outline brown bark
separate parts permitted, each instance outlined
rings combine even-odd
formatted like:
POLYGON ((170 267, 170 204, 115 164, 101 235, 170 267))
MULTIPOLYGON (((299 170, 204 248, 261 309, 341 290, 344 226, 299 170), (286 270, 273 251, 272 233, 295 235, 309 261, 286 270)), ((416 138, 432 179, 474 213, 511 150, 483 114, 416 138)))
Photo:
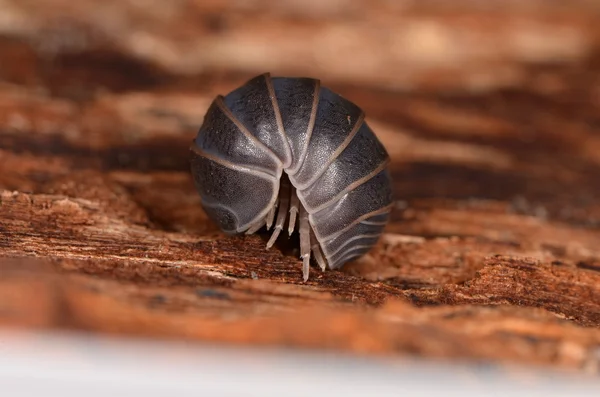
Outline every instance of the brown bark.
POLYGON ((266 2, 256 1, 252 10, 224 2, 159 2, 142 10, 133 2, 82 2, 5 0, 0 24, 0 225, 0 324, 12 326, 79 329, 87 331, 238 343, 340 349, 363 353, 404 354, 538 364, 600 372, 600 67, 598 47, 598 9, 592 2, 574 1, 567 10, 547 2, 482 3, 462 0, 449 10, 434 2, 407 3, 406 8, 389 9, 391 2, 337 2, 340 8, 300 7, 296 1, 283 1, 265 14, 266 2), (188 147, 214 94, 223 94, 251 76, 269 70, 274 74, 300 74, 318 77, 365 109, 368 120, 389 150, 398 200, 393 219, 379 245, 366 257, 338 271, 313 271, 309 283, 301 283, 301 265, 293 241, 282 240, 273 250, 265 251, 266 236, 224 237, 205 216, 188 172, 188 147), (391 41, 405 46, 389 50, 391 41))

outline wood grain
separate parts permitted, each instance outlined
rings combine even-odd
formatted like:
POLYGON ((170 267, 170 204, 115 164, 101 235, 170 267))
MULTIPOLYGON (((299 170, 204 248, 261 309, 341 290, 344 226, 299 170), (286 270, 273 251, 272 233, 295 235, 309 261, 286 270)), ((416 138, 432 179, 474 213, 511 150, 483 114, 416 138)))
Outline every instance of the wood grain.
POLYGON ((303 348, 338 349, 367 354, 399 354, 554 366, 600 373, 600 65, 597 5, 584 1, 571 2, 567 11, 556 2, 488 2, 459 1, 451 10, 435 2, 398 2, 337 2, 339 6, 300 7, 296 1, 284 1, 264 14, 268 2, 155 2, 141 9, 136 2, 91 2, 4 0, 0 31, 0 324, 7 326, 77 329, 91 332, 303 348), (282 238, 272 250, 265 250, 267 235, 225 237, 204 215, 189 174, 188 147, 212 98, 263 72, 315 76, 361 106, 391 155, 396 201, 393 219, 380 243, 369 255, 339 271, 313 271, 309 283, 303 283, 296 241, 282 238))

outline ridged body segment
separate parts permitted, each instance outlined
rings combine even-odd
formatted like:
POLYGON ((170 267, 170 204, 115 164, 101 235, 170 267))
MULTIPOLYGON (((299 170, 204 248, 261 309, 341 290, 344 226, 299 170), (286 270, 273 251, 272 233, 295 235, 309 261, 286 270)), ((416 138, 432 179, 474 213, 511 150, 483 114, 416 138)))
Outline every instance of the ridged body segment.
POLYGON ((217 98, 209 108, 202 126, 195 140, 195 144, 204 151, 222 159, 241 166, 246 166, 277 176, 280 165, 277 159, 271 153, 268 148, 258 142, 238 127, 235 122, 231 120, 224 110, 221 98, 217 98))
POLYGON ((261 75, 249 81, 249 82, 228 94, 224 99, 224 103, 230 110, 233 116, 259 141, 267 147, 276 155, 283 166, 287 166, 291 161, 291 154, 289 146, 283 131, 283 127, 280 120, 280 116, 275 107, 273 95, 270 88, 271 82, 265 75, 261 75))
POLYGON ((300 189, 310 186, 316 177, 326 170, 328 162, 335 156, 336 151, 354 130, 357 122, 362 116, 362 111, 357 106, 326 88, 321 87, 314 125, 310 134, 306 152, 298 172, 288 174, 293 185, 300 189))
POLYGON ((300 193, 303 198, 305 206, 311 213, 327 205, 333 200, 339 199, 339 195, 352 188, 354 184, 366 178, 372 177, 372 173, 387 165, 386 150, 364 121, 350 143, 329 165, 316 181, 300 193))
POLYGON ((320 84, 318 80, 307 78, 279 78, 272 79, 276 99, 281 116, 282 124, 292 155, 292 162, 286 167, 286 172, 295 172, 302 164, 301 159, 305 157, 309 137, 313 128, 317 109, 317 102, 319 99, 320 84))
POLYGON ((236 233, 252 223, 256 215, 268 207, 273 198, 273 192, 277 192, 278 182, 275 178, 271 178, 266 175, 250 172, 250 169, 231 168, 219 161, 209 158, 204 155, 192 155, 191 164, 195 171, 193 177, 202 199, 202 204, 209 217, 215 221, 224 232, 231 233, 236 233))
POLYGON ((286 173, 302 206, 306 210, 311 229, 330 268, 340 267, 346 262, 367 252, 378 240, 388 220, 392 199, 391 181, 387 166, 389 158, 385 149, 364 120, 364 113, 356 105, 321 85, 318 80, 306 78, 272 78, 267 74, 256 77, 224 97, 218 97, 208 110, 192 149, 192 172, 206 212, 225 232, 240 233, 268 218, 277 203, 282 172, 286 173))

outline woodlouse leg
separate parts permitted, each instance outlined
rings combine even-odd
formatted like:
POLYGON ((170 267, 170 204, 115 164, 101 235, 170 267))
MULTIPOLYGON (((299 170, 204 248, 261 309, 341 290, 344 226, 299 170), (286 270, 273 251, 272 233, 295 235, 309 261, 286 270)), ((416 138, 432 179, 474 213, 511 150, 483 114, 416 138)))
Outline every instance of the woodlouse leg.
POLYGON ((281 185, 279 193, 279 210, 278 210, 275 228, 271 237, 267 243, 267 249, 272 247, 284 226, 289 206, 290 198, 290 182, 286 179, 282 179, 281 185))
POLYGON ((254 233, 260 229, 264 224, 265 226, 265 219, 263 218, 250 226, 250 227, 246 232, 245 234, 249 235, 254 233))
POLYGON ((292 189, 291 203, 290 208, 290 220, 288 228, 289 235, 291 236, 295 228, 296 218, 296 216, 299 210, 299 200, 296 191, 296 189, 292 189))
POLYGON ((267 219, 266 217, 267 223, 267 230, 271 230, 271 226, 273 226, 273 222, 275 219, 275 211, 279 205, 279 198, 278 198, 276 203, 271 207, 271 209, 267 215, 267 219))
POLYGON ((327 265, 326 260, 325 260, 321 251, 320 244, 316 238, 315 234, 314 236, 314 232, 311 227, 310 230, 310 236, 312 244, 311 249, 314 256, 322 271, 326 271, 327 265))
POLYGON ((307 281, 309 276, 310 262, 311 247, 310 238, 310 232, 311 228, 309 222, 308 216, 308 212, 300 205, 300 219, 299 221, 300 225, 299 229, 300 233, 300 245, 301 257, 303 261, 303 277, 305 282, 307 281))
POLYGON ((279 197, 277 201, 273 206, 272 206, 266 218, 266 224, 267 230, 270 230, 273 223, 275 217, 275 213, 279 203, 279 197))

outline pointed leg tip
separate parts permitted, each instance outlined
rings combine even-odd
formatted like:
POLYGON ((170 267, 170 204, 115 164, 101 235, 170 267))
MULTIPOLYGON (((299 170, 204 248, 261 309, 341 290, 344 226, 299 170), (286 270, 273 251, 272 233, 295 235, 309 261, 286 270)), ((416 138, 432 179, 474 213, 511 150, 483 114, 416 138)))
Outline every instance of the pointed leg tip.
POLYGON ((302 257, 303 261, 303 276, 304 282, 308 282, 307 281, 309 277, 310 263, 310 256, 306 256, 302 257))
POLYGON ((296 223, 297 216, 297 212, 298 212, 295 208, 291 208, 290 211, 289 219, 288 232, 290 236, 294 232, 296 223))
POLYGON ((280 227, 276 227, 274 231, 266 245, 267 249, 269 249, 273 246, 277 239, 281 230, 281 228, 280 227))
MULTIPOLYGON (((323 256, 322 252, 318 243, 316 243, 312 246, 311 250, 313 254, 314 259, 315 258, 318 265, 322 272, 325 272, 327 269, 327 262, 323 256)), ((316 239, 312 233, 311 234, 311 239, 316 239)))
POLYGON ((307 269, 303 269, 303 281, 306 283, 308 281, 309 277, 309 270, 307 269))

